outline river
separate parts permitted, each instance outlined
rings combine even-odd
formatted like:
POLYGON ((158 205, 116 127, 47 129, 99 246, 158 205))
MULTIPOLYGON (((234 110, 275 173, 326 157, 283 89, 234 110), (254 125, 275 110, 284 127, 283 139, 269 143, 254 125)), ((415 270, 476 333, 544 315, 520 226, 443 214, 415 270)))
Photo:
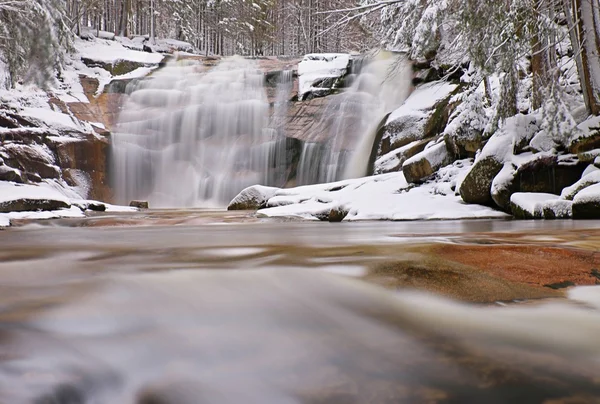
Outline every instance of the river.
POLYGON ((247 403, 600 403, 600 294, 595 286, 560 289, 560 281, 593 286, 600 263, 600 222, 479 220, 465 221, 329 223, 259 219, 246 212, 167 210, 120 214, 99 214, 88 218, 16 223, 16 227, 0 232, 0 403, 17 403, 134 403, 138 404, 247 403))

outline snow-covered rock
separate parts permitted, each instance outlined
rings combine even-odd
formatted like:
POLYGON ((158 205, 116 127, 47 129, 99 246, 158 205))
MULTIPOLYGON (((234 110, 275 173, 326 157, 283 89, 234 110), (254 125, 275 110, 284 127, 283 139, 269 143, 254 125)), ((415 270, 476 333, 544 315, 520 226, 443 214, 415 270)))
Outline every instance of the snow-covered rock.
POLYGON ((331 90, 336 87, 339 82, 348 72, 350 68, 351 58, 349 54, 337 53, 315 54, 306 54, 298 66, 299 86, 298 96, 299 100, 305 100, 309 93, 317 96, 321 96, 329 94, 331 90))
POLYGON ((482 206, 464 204, 454 192, 445 192, 443 184, 447 184, 449 188, 453 187, 457 176, 469 167, 461 168, 450 166, 450 170, 441 169, 448 174, 436 182, 427 183, 418 187, 408 184, 402 173, 392 173, 325 184, 320 184, 280 190, 267 202, 267 208, 257 211, 260 215, 268 217, 293 217, 314 220, 329 220, 332 210, 339 209, 348 214, 342 220, 347 221, 370 220, 418 220, 505 217, 504 213, 482 206))
POLYGON ((572 185, 563 189, 561 193, 561 198, 567 200, 573 200, 578 193, 582 190, 590 186, 600 183, 600 171, 594 171, 587 174, 588 175, 583 175, 581 179, 572 185))
POLYGON ((523 193, 519 192, 511 195, 510 202, 511 209, 514 217, 518 219, 531 219, 542 218, 544 213, 544 207, 550 202, 556 201, 559 197, 557 195, 545 193, 523 193))
POLYGON ((266 205, 267 201, 275 195, 279 188, 256 185, 245 188, 229 203, 227 210, 256 210, 260 209, 266 205))
POLYGON ((406 179, 410 183, 418 183, 429 177, 440 168, 449 164, 452 160, 444 142, 440 142, 428 148, 408 159, 402 164, 402 170, 406 179))
POLYGON ((573 219, 600 219, 600 183, 598 183, 587 187, 578 192, 573 199, 573 219))

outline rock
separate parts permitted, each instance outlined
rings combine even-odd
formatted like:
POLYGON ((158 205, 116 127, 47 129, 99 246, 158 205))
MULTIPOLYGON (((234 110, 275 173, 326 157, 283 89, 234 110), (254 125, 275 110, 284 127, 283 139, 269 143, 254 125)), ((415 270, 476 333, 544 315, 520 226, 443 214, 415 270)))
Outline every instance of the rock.
POLYGON ((330 212, 329 211, 328 220, 330 222, 341 222, 347 216, 349 212, 346 208, 342 207, 335 207, 337 208, 332 208, 330 212))
POLYGON ((582 162, 591 164, 595 162, 596 158, 600 156, 600 149, 592 149, 594 150, 584 151, 577 154, 577 158, 582 162))
POLYGON ((544 208, 549 201, 553 201, 558 199, 558 196, 553 194, 541 193, 527 193, 518 192, 510 196, 510 205, 513 216, 517 219, 538 219, 543 217, 543 212, 544 208))
POLYGON ((267 201, 275 195, 279 188, 262 186, 260 185, 255 185, 244 189, 232 200, 228 206, 227 210, 257 210, 266 207, 267 201))
POLYGON ((61 200, 45 199, 23 198, 16 199, 0 202, 0 213, 31 211, 51 211, 70 207, 70 204, 61 200))
POLYGON ((129 204, 130 207, 134 207, 140 209, 148 209, 149 207, 148 201, 132 200, 129 204))
POLYGON ((528 193, 545 193, 559 195, 563 189, 570 186, 579 180, 585 168, 573 155, 567 155, 559 156, 546 154, 533 155, 530 160, 526 161, 517 167, 509 161, 493 181, 491 191, 492 198, 498 207, 508 212, 511 205, 509 201, 513 193, 523 192, 528 193))
POLYGON ((0 166, 0 181, 10 181, 18 183, 23 183, 23 179, 21 175, 20 171, 14 169, 5 165, 1 165, 3 166, 0 166))
POLYGON ((569 146, 569 151, 574 154, 578 154, 600 148, 600 131, 597 127, 596 130, 586 135, 577 137, 573 139, 569 146))
POLYGON ((430 176, 440 168, 451 163, 452 159, 446 148, 445 142, 441 142, 426 149, 414 156, 404 162, 402 169, 407 182, 412 183, 416 183, 421 182, 425 179, 430 176))
POLYGON ((451 136, 446 134, 444 137, 447 149, 458 159, 467 158, 474 158, 477 151, 483 147, 484 141, 482 132, 474 130, 462 134, 462 136, 451 136))
POLYGON ((343 77, 349 72, 351 62, 350 55, 341 53, 335 54, 321 54, 315 53, 305 55, 303 59, 298 65, 299 86, 298 99, 303 100, 315 97, 320 97, 330 94, 332 90, 339 86, 343 81, 343 77))
POLYGON ((567 219, 573 217, 573 210, 572 212, 573 203, 574 202, 560 199, 553 199, 548 201, 543 205, 542 215, 544 219, 567 219))
POLYGON ((399 171, 406 160, 423 151, 428 143, 433 140, 429 138, 427 139, 419 140, 412 142, 381 157, 374 163, 374 174, 381 174, 399 171))
POLYGON ((572 201, 577 194, 582 190, 590 186, 600 183, 600 171, 596 171, 588 174, 584 176, 578 181, 572 185, 563 189, 561 193, 561 198, 563 199, 572 201))
POLYGON ((594 184, 580 191, 573 199, 573 219, 600 219, 600 184, 594 184))
POLYGON ((87 58, 81 58, 84 64, 89 67, 98 67, 102 68, 107 71, 113 76, 118 76, 126 74, 131 72, 139 68, 147 65, 143 63, 126 60, 117 60, 111 63, 107 62, 99 61, 87 58))
POLYGON ((503 168, 503 164, 495 155, 490 155, 486 157, 478 159, 463 180, 460 186, 459 193, 464 202, 469 203, 491 206, 494 204, 491 194, 491 187, 494 179, 503 168))

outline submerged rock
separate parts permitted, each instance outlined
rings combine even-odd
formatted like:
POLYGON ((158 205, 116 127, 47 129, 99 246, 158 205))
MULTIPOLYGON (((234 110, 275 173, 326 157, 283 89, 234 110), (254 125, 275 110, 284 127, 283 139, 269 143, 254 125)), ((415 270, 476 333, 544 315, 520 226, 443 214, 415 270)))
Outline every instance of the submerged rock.
POLYGON ((246 188, 239 193, 228 205, 227 210, 257 210, 266 207, 267 201, 275 195, 279 188, 273 187, 268 187, 259 185, 255 185, 246 188))

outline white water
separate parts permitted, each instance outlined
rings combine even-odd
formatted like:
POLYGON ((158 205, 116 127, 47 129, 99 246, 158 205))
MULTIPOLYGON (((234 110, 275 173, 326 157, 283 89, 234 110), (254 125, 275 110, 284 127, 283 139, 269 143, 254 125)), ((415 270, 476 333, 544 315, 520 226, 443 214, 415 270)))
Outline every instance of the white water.
MULTIPOLYGON (((135 199, 148 200, 151 207, 216 207, 225 205, 243 188, 257 184, 283 187, 290 177, 290 164, 285 136, 290 94, 293 86, 293 75, 291 70, 281 72, 273 106, 269 107, 264 76, 256 62, 239 57, 225 59, 209 71, 197 64, 174 62, 154 74, 150 79, 140 82, 124 106, 113 140, 113 181, 117 202, 123 204, 135 199)), ((352 85, 346 92, 334 97, 322 114, 321 128, 325 127, 328 135, 324 144, 305 144, 296 174, 297 184, 310 184, 366 175, 368 163, 377 126, 383 116, 403 102, 410 90, 410 66, 394 55, 380 51, 360 73, 351 75, 352 85)))
POLYGON ((222 206, 246 186, 258 183, 274 183, 268 163, 273 161, 272 152, 276 149, 278 130, 269 126, 269 106, 264 87, 264 77, 255 62, 239 57, 225 59, 208 73, 202 73, 198 66, 180 66, 175 63, 161 70, 135 90, 126 104, 114 137, 114 166, 115 188, 118 202, 125 203, 133 199, 146 199, 154 207, 222 206))
POLYGON ((299 185, 328 182, 365 176, 368 169, 368 164, 378 124, 385 115, 400 106, 408 96, 411 90, 412 68, 403 55, 398 55, 387 52, 379 51, 368 61, 358 60, 354 61, 361 67, 352 72, 350 89, 332 98, 323 114, 319 129, 328 132, 328 141, 320 147, 309 143, 305 144, 297 175, 299 185))

